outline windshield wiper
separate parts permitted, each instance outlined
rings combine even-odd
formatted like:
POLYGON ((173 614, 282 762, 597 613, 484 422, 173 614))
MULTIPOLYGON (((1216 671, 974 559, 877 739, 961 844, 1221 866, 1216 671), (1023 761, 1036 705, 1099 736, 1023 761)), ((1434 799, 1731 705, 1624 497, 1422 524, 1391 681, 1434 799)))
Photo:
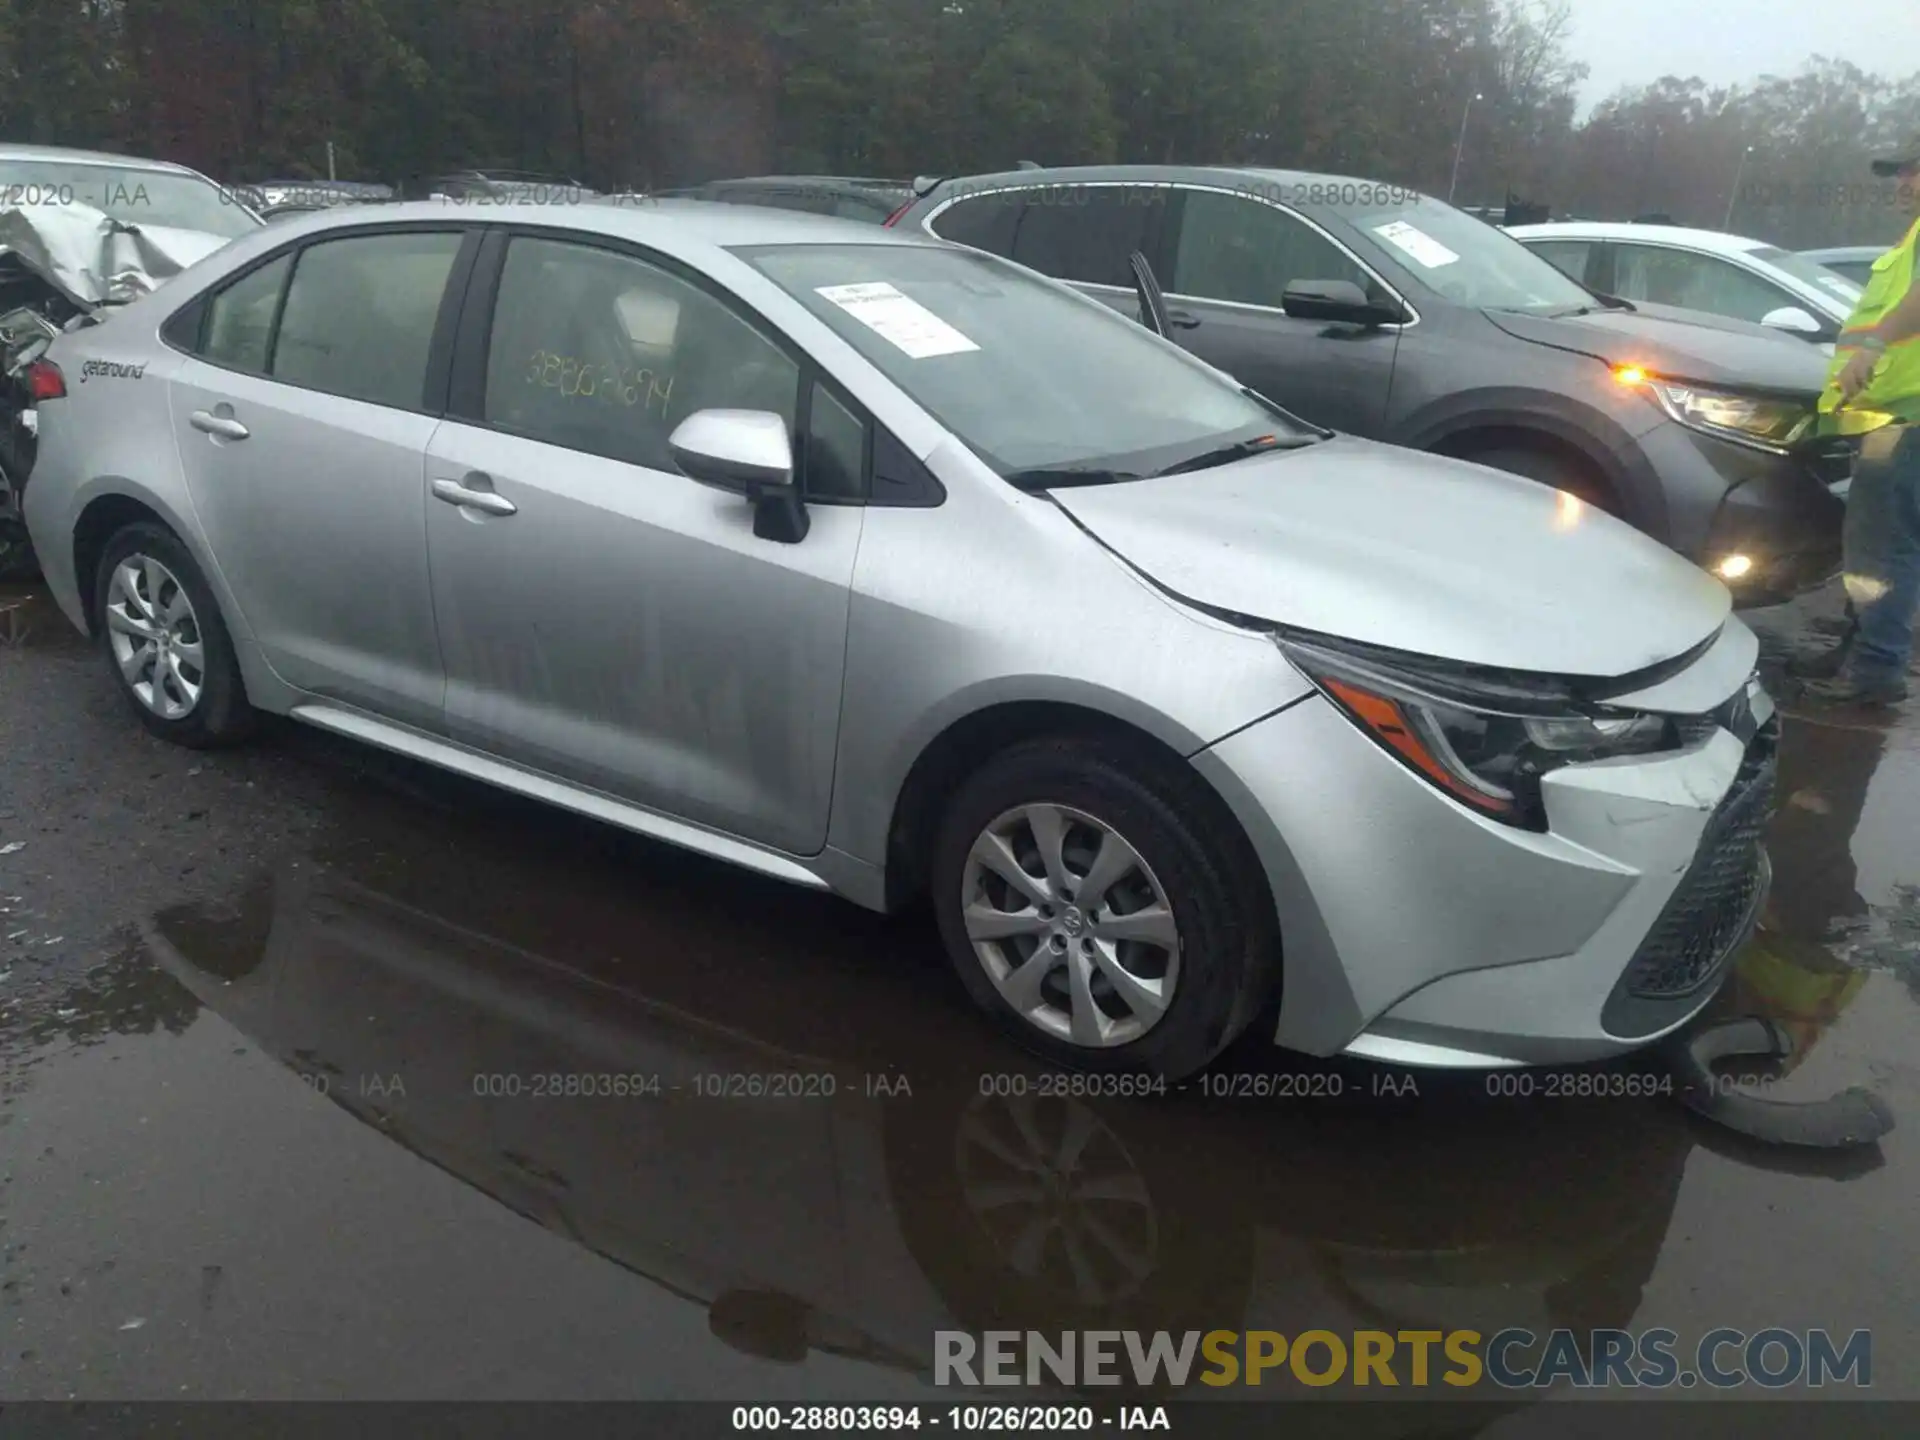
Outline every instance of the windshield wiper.
POLYGON ((1225 445, 1179 462, 1154 472, 1155 477, 1176 475, 1219 466, 1258 454, 1303 448, 1321 442, 1319 437, 1307 436, 1285 439, 1270 435, 1266 435, 1225 445))
POLYGON ((1634 312, 1637 308, 1630 301, 1593 291, 1593 297, 1597 304, 1580 305, 1567 309, 1550 312, 1546 318, 1556 319, 1581 317, 1600 313, 1607 310, 1634 312))
POLYGON ((1059 488, 1112 484, 1139 480, 1147 477, 1131 472, 1123 472, 1105 468, 1062 466, 1058 467, 1039 467, 1011 472, 1003 477, 1007 483, 1022 491, 1037 492, 1059 488))

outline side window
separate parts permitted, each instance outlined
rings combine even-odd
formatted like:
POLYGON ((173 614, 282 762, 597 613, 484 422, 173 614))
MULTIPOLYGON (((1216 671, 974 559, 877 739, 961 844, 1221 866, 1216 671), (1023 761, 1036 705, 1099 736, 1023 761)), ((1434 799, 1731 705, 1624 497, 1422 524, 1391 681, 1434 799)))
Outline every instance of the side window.
POLYGON ((1579 240, 1529 240, 1524 242, 1528 248, 1566 275, 1578 282, 1585 284, 1592 248, 1592 242, 1579 240))
POLYGON ((816 381, 812 384, 805 449, 804 485, 807 500, 866 500, 866 424, 823 385, 816 381))
POLYGON ((1757 323, 1774 310, 1791 306, 1811 311, 1811 307, 1787 290, 1730 262, 1709 258, 1703 260, 1695 291, 1699 307, 1719 314, 1757 323))
POLYGON ((1731 318, 1756 322, 1775 309, 1800 303, 1794 296, 1759 277, 1718 258, 1658 247, 1627 244, 1617 247, 1615 292, 1625 298, 1698 310, 1731 318))
POLYGON ((209 299, 204 343, 199 347, 199 355, 215 364, 258 374, 266 373, 272 322, 293 257, 288 254, 250 272, 209 299))
POLYGON ((1186 193, 1169 292, 1185 296, 1280 308, 1285 289, 1296 280, 1348 280, 1370 294, 1377 290, 1369 274, 1338 247, 1298 219, 1270 205, 1252 199, 1210 191, 1191 190, 1186 193))
POLYGON ((332 394, 402 408, 421 408, 430 347, 449 273, 462 241, 460 232, 403 232, 326 241, 306 247, 297 257, 275 341, 270 372, 276 380, 332 394))
POLYGON ((666 443, 674 427, 692 413, 709 407, 770 411, 782 416, 792 434, 799 388, 799 368, 786 352, 716 297, 662 269, 627 255, 575 243, 519 237, 509 244, 491 332, 484 406, 485 420, 537 439, 662 471, 676 472, 666 443))
POLYGON ((1165 188, 1127 185, 1095 186, 1042 186, 1030 192, 1018 227, 1012 257, 1019 263, 1057 279, 1129 288, 1134 284, 1129 258, 1133 252, 1150 248, 1153 225, 1164 208, 1165 188))
POLYGON ((1015 232, 1023 205, 1021 192, 1003 191, 961 200, 941 212, 932 223, 932 229, 940 238, 1008 258, 1013 254, 1015 232))

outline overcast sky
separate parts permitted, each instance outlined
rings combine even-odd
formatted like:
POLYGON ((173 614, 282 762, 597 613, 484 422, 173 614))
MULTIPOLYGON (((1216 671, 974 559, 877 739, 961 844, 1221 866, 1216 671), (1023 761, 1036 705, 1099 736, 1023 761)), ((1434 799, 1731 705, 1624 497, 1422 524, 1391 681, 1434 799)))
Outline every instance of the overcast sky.
POLYGON ((1571 0, 1573 26, 1568 49, 1592 71, 1581 96, 1588 107, 1622 86, 1644 84, 1668 74, 1697 75, 1715 85, 1749 81, 1765 73, 1791 73, 1816 52, 1848 60, 1866 69, 1898 74, 1920 70, 1920 0, 1686 0, 1571 0))

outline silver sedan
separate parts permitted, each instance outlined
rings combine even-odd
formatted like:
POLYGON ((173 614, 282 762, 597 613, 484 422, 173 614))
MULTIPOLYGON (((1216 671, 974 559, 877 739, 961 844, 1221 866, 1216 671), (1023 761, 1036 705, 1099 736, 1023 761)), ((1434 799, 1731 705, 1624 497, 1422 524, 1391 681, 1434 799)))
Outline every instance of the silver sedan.
POLYGON ((247 236, 106 321, 62 337, 33 376, 43 436, 24 511, 60 608, 98 642, 135 715, 157 735, 192 746, 238 741, 260 711, 282 714, 879 910, 926 897, 970 995, 1036 1050, 1068 1065, 1190 1075, 1263 1015, 1283 1046, 1409 1063, 1480 1066, 1608 1057, 1680 1027, 1711 998, 1763 901, 1776 722, 1753 676, 1757 645, 1716 580, 1576 498, 1506 474, 1317 431, 1101 304, 994 257, 848 221, 673 203, 399 207, 321 215, 247 236))

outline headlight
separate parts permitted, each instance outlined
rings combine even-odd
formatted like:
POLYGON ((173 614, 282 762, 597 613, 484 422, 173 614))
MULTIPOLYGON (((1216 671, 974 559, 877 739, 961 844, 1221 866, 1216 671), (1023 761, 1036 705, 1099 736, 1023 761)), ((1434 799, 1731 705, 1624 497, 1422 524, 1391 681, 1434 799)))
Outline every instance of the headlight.
POLYGON ((1669 716, 1579 710, 1569 688, 1552 682, 1489 678, 1459 667, 1401 669, 1369 658, 1275 636, 1276 644, 1347 716, 1397 759, 1478 813, 1522 828, 1545 830, 1546 823, 1539 782, 1543 775, 1566 764, 1679 748, 1683 735, 1669 716))
POLYGON ((1677 423, 1709 433, 1783 450, 1806 436, 1816 420, 1815 407, 1805 401, 1719 390, 1651 375, 1636 366, 1615 367, 1614 376, 1620 384, 1645 391, 1677 423))

